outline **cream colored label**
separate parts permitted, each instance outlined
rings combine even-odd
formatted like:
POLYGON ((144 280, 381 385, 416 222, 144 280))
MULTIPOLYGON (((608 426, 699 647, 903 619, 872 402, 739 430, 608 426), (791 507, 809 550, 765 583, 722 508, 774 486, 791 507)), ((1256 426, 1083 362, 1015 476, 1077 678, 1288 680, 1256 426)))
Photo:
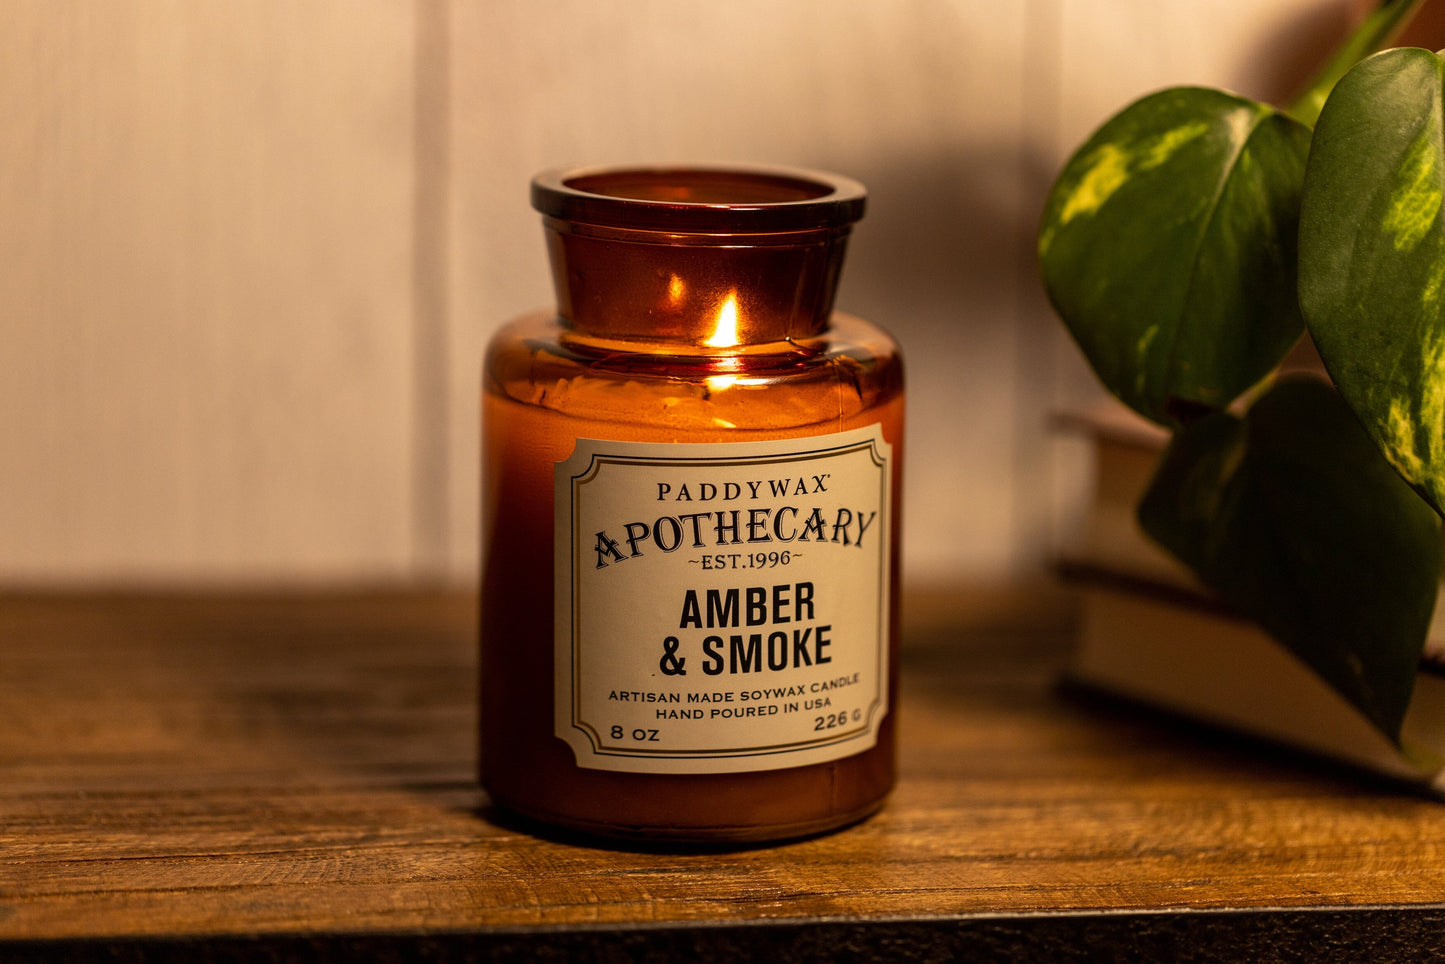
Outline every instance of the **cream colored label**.
POLYGON ((876 426, 844 433, 767 442, 712 444, 646 444, 579 439, 571 458, 557 465, 555 477, 556 589, 555 733, 572 747, 580 767, 651 773, 718 773, 780 769, 848 757, 874 746, 887 705, 891 449, 876 426))

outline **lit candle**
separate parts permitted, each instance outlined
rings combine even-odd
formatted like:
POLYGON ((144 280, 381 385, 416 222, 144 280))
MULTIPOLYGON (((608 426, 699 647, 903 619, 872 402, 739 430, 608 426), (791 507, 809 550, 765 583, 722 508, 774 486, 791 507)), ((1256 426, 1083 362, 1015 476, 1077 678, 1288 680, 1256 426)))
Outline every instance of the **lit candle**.
POLYGON ((863 190, 847 179, 804 172, 606 169, 542 174, 533 183, 533 203, 544 213, 560 307, 513 323, 489 347, 484 380, 484 551, 482 617, 482 777, 494 802, 525 817, 593 834, 654 841, 780 840, 842 826, 876 810, 893 784, 897 659, 897 569, 903 398, 901 364, 895 345, 877 328, 831 309, 847 233, 863 212, 863 190))

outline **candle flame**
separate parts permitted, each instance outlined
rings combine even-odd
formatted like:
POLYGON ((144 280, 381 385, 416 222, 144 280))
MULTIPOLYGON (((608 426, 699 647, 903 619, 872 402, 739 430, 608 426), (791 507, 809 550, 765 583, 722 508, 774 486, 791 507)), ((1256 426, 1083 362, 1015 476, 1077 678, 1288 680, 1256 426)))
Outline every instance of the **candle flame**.
POLYGON ((710 347, 732 347, 739 344, 738 333, 738 312, 736 291, 730 293, 718 310, 715 327, 712 335, 703 342, 710 347))

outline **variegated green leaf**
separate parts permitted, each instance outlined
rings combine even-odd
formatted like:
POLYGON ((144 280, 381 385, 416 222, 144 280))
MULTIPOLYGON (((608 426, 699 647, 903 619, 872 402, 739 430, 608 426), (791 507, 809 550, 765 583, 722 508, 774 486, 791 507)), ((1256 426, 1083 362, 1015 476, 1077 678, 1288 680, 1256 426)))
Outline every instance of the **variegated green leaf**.
POLYGON ((1305 184, 1300 235, 1300 291, 1302 306, 1318 349, 1339 389, 1396 470, 1439 511, 1445 508, 1445 264, 1445 225, 1442 221, 1442 187, 1445 183, 1445 130, 1442 126, 1442 93, 1445 89, 1445 61, 1426 50, 1409 48, 1386 51, 1361 62, 1340 80, 1319 117, 1305 184))
POLYGON ((1268 106, 1215 90, 1175 87, 1143 98, 1106 123, 1069 161, 1048 197, 1037 245, 1050 298, 1104 384, 1131 407, 1157 422, 1176 425, 1184 414, 1224 407, 1276 365, 1303 329, 1295 296, 1295 244, 1299 194, 1310 129, 1268 106))
POLYGON ((1391 738, 1399 738, 1437 593, 1441 558, 1440 519, 1390 468, 1340 397, 1325 382, 1286 378, 1258 400, 1242 418, 1218 412, 1177 432, 1138 512, 1143 529, 1196 571, 1240 614, 1251 617, 1391 738))

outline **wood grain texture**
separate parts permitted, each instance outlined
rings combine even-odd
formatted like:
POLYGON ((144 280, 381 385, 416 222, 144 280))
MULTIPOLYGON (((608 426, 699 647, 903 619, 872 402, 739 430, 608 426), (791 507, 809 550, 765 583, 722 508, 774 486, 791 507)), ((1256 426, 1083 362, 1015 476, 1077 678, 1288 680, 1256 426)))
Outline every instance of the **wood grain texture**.
MULTIPOLYGON (((1148 924, 1162 912, 1268 908, 1282 933, 1413 934, 1403 907, 1428 912, 1445 886, 1445 807, 1151 716, 1065 695, 1054 686, 1074 617, 1069 598, 1042 589, 913 597, 905 660, 901 784, 881 815, 835 835, 773 848, 704 854, 627 852, 531 837, 490 812, 474 781, 473 600, 456 596, 155 598, 13 596, 0 600, 0 954, 157 948, 150 940, 249 934, 207 952, 255 950, 257 935, 284 935, 268 954, 324 939, 339 954, 357 934, 390 933, 367 956, 405 955, 434 940, 454 952, 568 945, 569 934, 643 935, 648 947, 737 946, 738 931, 677 932, 673 926, 789 925, 796 948, 889 938, 939 948, 960 940, 1084 939, 1200 940, 1222 917, 1148 924), (1355 924, 1300 912, 1395 905, 1396 911, 1355 924), (89 945, 6 943, 84 938, 89 945)), ((754 950, 782 932, 749 932, 754 950)))

